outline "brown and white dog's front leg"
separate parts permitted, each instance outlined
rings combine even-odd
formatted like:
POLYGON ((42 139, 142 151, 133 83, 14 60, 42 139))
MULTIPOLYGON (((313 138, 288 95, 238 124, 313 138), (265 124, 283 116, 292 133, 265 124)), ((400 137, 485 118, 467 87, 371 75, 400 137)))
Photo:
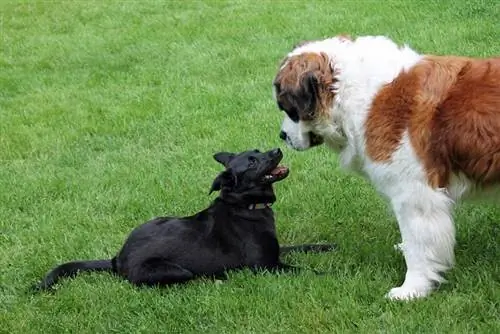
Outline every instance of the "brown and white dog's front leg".
POLYGON ((407 300, 424 297, 431 293, 436 284, 444 281, 441 275, 453 266, 454 258, 455 230, 451 214, 451 201, 444 193, 421 184, 415 184, 408 188, 413 190, 392 199, 392 206, 397 218, 402 239, 400 246, 405 258, 407 269, 404 282, 401 286, 393 288, 388 292, 387 297, 391 299, 402 300, 407 300))

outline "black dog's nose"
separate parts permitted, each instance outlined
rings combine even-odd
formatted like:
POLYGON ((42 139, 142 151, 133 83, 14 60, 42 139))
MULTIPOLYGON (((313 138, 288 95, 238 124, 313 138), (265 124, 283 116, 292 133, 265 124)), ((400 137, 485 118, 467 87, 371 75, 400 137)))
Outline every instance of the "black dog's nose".
POLYGON ((278 148, 275 149, 270 152, 272 156, 277 156, 281 155, 281 150, 278 148))
POLYGON ((282 131, 281 130, 279 136, 282 140, 286 140, 287 139, 287 135, 286 132, 282 131))

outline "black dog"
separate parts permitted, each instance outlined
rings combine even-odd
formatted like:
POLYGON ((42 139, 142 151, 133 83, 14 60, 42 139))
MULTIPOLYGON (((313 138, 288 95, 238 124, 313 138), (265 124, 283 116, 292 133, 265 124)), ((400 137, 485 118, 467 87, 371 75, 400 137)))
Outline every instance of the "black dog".
POLYGON ((188 217, 159 217, 147 222, 133 230, 118 255, 110 260, 76 261, 63 264, 55 268, 37 285, 35 289, 43 290, 51 288, 62 277, 71 277, 82 271, 109 271, 119 275, 136 285, 165 285, 184 282, 202 276, 224 278, 227 270, 247 268, 254 270, 285 271, 293 270, 298 268, 282 263, 279 258, 280 254, 292 251, 311 251, 320 252, 334 249, 334 244, 314 244, 280 247, 276 235, 273 212, 270 206, 276 199, 273 188, 273 183, 285 179, 289 172, 288 168, 279 164, 283 156, 281 150, 275 149, 264 153, 257 150, 235 154, 223 152, 214 155, 215 160, 227 167, 214 181, 210 192, 221 190, 220 194, 207 209, 188 217))

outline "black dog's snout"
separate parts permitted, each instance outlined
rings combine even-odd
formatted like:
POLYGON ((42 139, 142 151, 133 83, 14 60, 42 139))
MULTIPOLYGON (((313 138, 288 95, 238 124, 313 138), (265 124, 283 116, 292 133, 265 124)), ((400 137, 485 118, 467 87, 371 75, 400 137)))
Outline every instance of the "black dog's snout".
POLYGON ((286 132, 282 131, 281 130, 279 136, 282 140, 286 140, 287 139, 287 135, 286 132))

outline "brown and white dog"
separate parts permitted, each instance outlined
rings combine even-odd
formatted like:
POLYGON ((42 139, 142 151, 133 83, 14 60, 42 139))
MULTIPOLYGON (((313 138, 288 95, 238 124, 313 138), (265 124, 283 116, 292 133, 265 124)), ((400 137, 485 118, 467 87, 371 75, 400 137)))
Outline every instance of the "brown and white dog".
POLYGON ((279 108, 285 112, 280 137, 296 150, 306 150, 323 142, 339 154, 342 166, 356 171, 367 177, 381 194, 389 200, 397 219, 402 239, 400 246, 408 268, 403 285, 390 290, 387 295, 391 299, 409 299, 427 296, 439 282, 444 281, 441 274, 453 266, 454 260, 455 229, 451 211, 457 200, 473 193, 491 191, 490 197, 500 204, 500 85, 500 58, 483 59, 451 56, 433 56, 421 55, 407 46, 400 46, 384 36, 363 36, 353 40, 348 37, 336 37, 318 41, 306 42, 294 48, 285 58, 274 81, 275 95, 279 108))

